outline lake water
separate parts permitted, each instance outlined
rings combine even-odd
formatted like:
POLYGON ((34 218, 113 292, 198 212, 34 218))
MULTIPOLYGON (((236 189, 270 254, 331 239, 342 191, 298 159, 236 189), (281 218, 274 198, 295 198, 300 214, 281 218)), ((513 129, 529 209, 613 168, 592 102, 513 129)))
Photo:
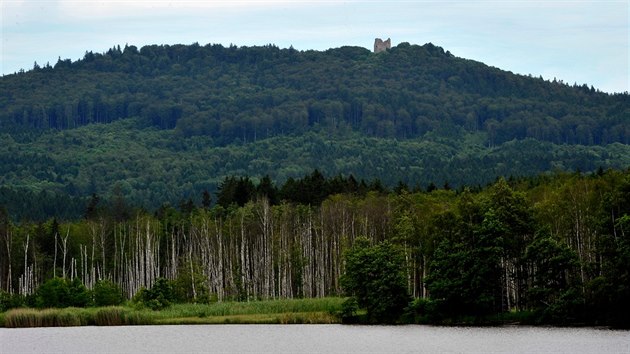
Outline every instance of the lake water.
POLYGON ((505 327, 441 327, 412 325, 406 326, 292 325, 181 325, 175 326, 85 327, 10 329, 0 328, 0 353, 214 353, 218 352, 261 353, 457 353, 465 352, 486 353, 630 353, 630 331, 622 331, 587 328, 505 327))

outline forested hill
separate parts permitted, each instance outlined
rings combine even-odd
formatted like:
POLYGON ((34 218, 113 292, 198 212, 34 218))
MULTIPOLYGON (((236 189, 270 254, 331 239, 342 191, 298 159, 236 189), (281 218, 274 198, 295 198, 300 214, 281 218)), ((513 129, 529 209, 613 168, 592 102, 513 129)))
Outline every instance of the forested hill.
POLYGON ((213 190, 226 175, 270 176, 279 183, 290 177, 300 177, 317 168, 330 175, 341 174, 380 179, 390 187, 400 180, 410 184, 486 184, 500 175, 523 175, 555 170, 591 171, 600 168, 624 168, 630 165, 630 95, 603 93, 591 87, 514 74, 470 60, 459 58, 431 43, 422 46, 403 43, 378 55, 360 47, 345 47, 321 51, 300 51, 273 46, 255 47, 180 45, 113 48, 103 54, 86 52, 84 58, 75 62, 60 59, 54 66, 34 64, 33 69, 0 78, 0 182, 5 193, 0 193, 0 204, 8 204, 12 190, 34 193, 54 193, 82 197, 95 193, 108 196, 115 189, 137 203, 151 206, 200 194, 203 189, 213 190))
POLYGON ((114 48, 103 54, 86 53, 83 59, 73 63, 68 60, 59 60, 53 67, 37 65, 27 73, 7 76, 2 78, 2 112, 0 118, 4 129, 31 128, 69 129, 92 123, 103 123, 134 116, 141 117, 144 123, 163 129, 175 129, 184 136, 203 135, 213 137, 218 143, 227 144, 239 140, 248 141, 290 133, 303 133, 315 124, 333 129, 348 128, 370 136, 389 138, 414 138, 440 128, 460 127, 468 131, 486 131, 489 144, 498 144, 514 139, 532 138, 557 143, 592 145, 619 142, 629 144, 630 99, 628 95, 607 95, 587 86, 573 86, 512 74, 474 61, 458 58, 431 44, 420 46, 403 43, 380 56, 363 48, 343 47, 322 52, 264 47, 223 47, 219 45, 157 46, 114 48))

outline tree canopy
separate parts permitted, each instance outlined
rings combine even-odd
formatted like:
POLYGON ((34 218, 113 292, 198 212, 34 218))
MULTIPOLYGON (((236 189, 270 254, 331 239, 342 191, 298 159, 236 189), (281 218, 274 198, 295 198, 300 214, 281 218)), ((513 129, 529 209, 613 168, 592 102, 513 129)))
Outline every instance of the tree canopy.
MULTIPOLYGON (((63 217, 75 217, 85 200, 96 193, 105 205, 120 194, 133 203, 156 209, 165 201, 172 205, 201 195, 204 190, 214 194, 229 176, 266 176, 279 186, 290 179, 299 179, 316 169, 324 175, 361 176, 368 183, 377 178, 385 188, 393 188, 400 182, 413 187, 485 185, 499 176, 523 176, 548 171, 594 171, 598 168, 624 168, 630 164, 628 94, 606 94, 589 87, 515 74, 455 56, 434 44, 414 45, 403 43, 385 52, 376 54, 359 47, 343 47, 322 51, 282 49, 275 46, 247 47, 212 45, 160 45, 115 47, 103 53, 87 52, 81 60, 60 60, 56 63, 0 78, 0 177, 0 204, 11 205, 9 212, 13 217, 25 217, 25 210, 31 210, 34 218, 51 216, 53 211, 64 210, 63 217)), ((306 193, 303 198, 317 202, 323 196, 306 193)))
POLYGON ((387 242, 383 242, 376 245, 370 245, 368 238, 361 238, 355 241, 354 247, 347 251, 344 257, 345 261, 345 272, 341 279, 341 283, 347 294, 355 298, 359 306, 367 309, 367 314, 370 322, 381 323, 394 323, 399 319, 410 299, 407 290, 404 253, 399 249, 387 242))
MULTIPOLYGON (((419 322, 461 323, 462 318, 494 319, 501 315, 525 312, 530 323, 577 324, 628 326, 630 288, 627 281, 630 273, 630 171, 607 170, 589 174, 563 173, 525 178, 499 179, 488 187, 476 188, 383 191, 347 192, 326 195, 318 205, 282 200, 274 205, 269 197, 254 194, 241 206, 236 201, 207 208, 202 202, 182 203, 179 208, 165 205, 153 212, 131 205, 128 218, 97 205, 95 213, 72 220, 13 221, 0 211, 0 310, 22 306, 80 306, 115 303, 133 297, 138 305, 159 309, 175 302, 199 302, 335 296, 346 295, 356 299, 345 304, 345 315, 351 317, 358 307, 366 309, 368 322, 396 322, 402 317, 419 322)), ((314 172, 303 179, 327 185, 342 178, 325 178, 314 172)), ((260 190, 265 178, 233 177, 234 182, 260 180, 252 190, 260 190)))

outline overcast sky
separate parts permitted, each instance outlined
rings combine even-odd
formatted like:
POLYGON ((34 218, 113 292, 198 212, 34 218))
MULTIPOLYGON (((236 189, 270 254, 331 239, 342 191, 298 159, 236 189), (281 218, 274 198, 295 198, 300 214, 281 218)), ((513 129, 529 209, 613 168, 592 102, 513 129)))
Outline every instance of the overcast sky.
POLYGON ((404 41, 419 45, 431 42, 458 56, 479 61, 508 71, 581 84, 586 83, 606 92, 629 92, 629 22, 630 12, 628 0, 570 1, 249 1, 73 0, 1 0, 2 24, 1 74, 11 74, 22 68, 31 70, 34 62, 54 65, 59 57, 75 60, 83 57, 85 51, 103 52, 115 45, 179 44, 206 43, 234 44, 240 46, 275 44, 282 48, 292 46, 299 50, 321 50, 348 45, 372 48, 375 37, 392 38, 392 46, 404 41))

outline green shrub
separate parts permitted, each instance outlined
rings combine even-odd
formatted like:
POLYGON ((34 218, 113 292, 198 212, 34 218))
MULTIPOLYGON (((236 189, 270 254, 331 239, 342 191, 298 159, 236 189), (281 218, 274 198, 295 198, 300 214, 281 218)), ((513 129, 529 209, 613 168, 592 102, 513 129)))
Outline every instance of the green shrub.
POLYGON ((68 306, 73 307, 84 307, 92 305, 92 298, 90 290, 86 288, 84 284, 77 278, 73 279, 75 280, 70 281, 66 280, 68 284, 69 296, 68 306))
POLYGON ((123 296, 121 288, 116 284, 108 280, 99 280, 94 286, 93 291, 94 306, 113 306, 122 304, 123 300, 123 296))
POLYGON ((44 283, 36 290, 35 297, 35 305, 39 308, 61 308, 73 306, 74 307, 84 307, 91 304, 91 295, 89 291, 81 282, 78 278, 71 280, 56 277, 49 280, 44 283))
POLYGON ((433 300, 421 298, 417 298, 410 302, 403 315, 403 321, 406 323, 424 324, 435 323, 440 323, 443 317, 439 310, 439 302, 433 300))
POLYGON ((358 321, 358 317, 357 313, 359 309, 359 307, 356 297, 351 297, 342 303, 342 309, 340 313, 340 316, 343 323, 355 323, 358 321))
POLYGON ((57 277, 44 282, 36 291, 35 296, 35 303, 38 308, 67 307, 69 302, 69 298, 70 298, 68 285, 65 279, 57 277))
POLYGON ((25 297, 21 295, 17 294, 11 294, 3 290, 0 290, 0 312, 6 311, 10 309, 21 307, 25 305, 25 297))
POLYGON ((583 298, 577 289, 572 288, 560 294, 562 295, 542 311, 539 319, 541 323, 562 324, 574 323, 581 320, 580 316, 583 312, 584 302, 583 298))
POLYGON ((173 288, 172 282, 164 278, 158 278, 150 289, 142 288, 134 297, 133 301, 138 304, 149 308, 153 310, 160 310, 168 307, 175 302, 175 294, 173 288))

